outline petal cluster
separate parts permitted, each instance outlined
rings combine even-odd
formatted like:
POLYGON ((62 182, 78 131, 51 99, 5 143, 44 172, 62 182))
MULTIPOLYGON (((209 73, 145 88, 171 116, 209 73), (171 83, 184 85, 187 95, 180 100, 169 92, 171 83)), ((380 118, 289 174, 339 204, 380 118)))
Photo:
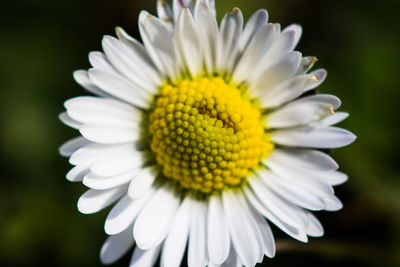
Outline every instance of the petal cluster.
POLYGON ((117 28, 117 37, 105 36, 102 42, 103 52, 90 52, 89 58, 92 68, 74 72, 75 81, 95 96, 76 97, 65 102, 65 111, 59 118, 67 125, 78 130, 81 135, 64 144, 59 151, 74 166, 67 174, 67 180, 82 183, 89 188, 78 200, 78 210, 86 214, 94 213, 114 204, 105 221, 104 230, 109 235, 100 252, 101 261, 106 264, 113 263, 134 247, 131 266, 153 266, 160 256, 162 266, 179 266, 187 249, 188 266, 254 266, 266 256, 273 257, 275 253, 275 241, 268 223, 272 223, 290 236, 302 242, 307 242, 309 236, 323 236, 323 228, 311 211, 336 211, 343 206, 334 193, 333 186, 346 182, 347 176, 338 170, 338 165, 331 157, 318 149, 343 147, 354 141, 355 136, 347 130, 332 126, 349 116, 344 112, 336 112, 341 103, 336 96, 321 94, 305 94, 320 85, 326 77, 326 71, 322 69, 309 72, 316 61, 315 57, 303 57, 300 52, 294 51, 302 32, 300 25, 292 25, 282 30, 280 24, 268 23, 268 12, 259 9, 244 25, 242 13, 236 8, 224 16, 219 26, 216 20, 214 0, 174 0, 172 7, 160 0, 157 7, 158 17, 143 11, 139 18, 139 27, 143 44, 126 34, 121 28, 117 28), (164 177, 154 154, 149 143, 143 127, 162 88, 176 81, 197 79, 218 77, 224 81, 246 87, 249 98, 256 99, 262 119, 262 129, 275 147, 259 161, 259 168, 246 174, 246 182, 237 187, 219 191, 207 196, 181 192, 163 182, 164 177))

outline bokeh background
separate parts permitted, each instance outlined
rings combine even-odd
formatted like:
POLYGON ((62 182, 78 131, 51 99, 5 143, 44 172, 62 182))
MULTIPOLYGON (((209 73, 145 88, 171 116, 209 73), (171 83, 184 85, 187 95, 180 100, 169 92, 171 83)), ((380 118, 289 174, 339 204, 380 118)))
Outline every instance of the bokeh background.
MULTIPOLYGON (((58 155, 58 147, 66 140, 77 135, 75 131, 61 124, 56 116, 63 110, 63 102, 70 97, 86 94, 72 79, 72 70, 89 67, 87 52, 101 49, 101 37, 106 34, 114 34, 114 27, 120 25, 138 39, 137 17, 142 8, 155 14, 155 1, 87 0, 52 1, 47 0, 0 1, 0 266, 99 266, 98 253, 104 239, 103 224, 107 211, 88 216, 80 214, 76 208, 76 200, 85 190, 84 185, 67 182, 64 176, 70 167, 65 159, 58 155)), ((302 24, 304 29, 303 37, 298 49, 305 55, 316 55, 319 59, 317 66, 328 69, 328 78, 318 91, 338 95, 344 101, 341 110, 349 111, 351 116, 340 125, 353 131, 359 137, 353 145, 331 152, 345 172, 351 177, 347 183, 336 188, 337 195, 344 201, 344 209, 336 213, 316 212, 325 227, 326 235, 322 238, 311 238, 308 244, 302 244, 287 237, 274 228, 278 249, 275 259, 265 259, 262 266, 341 266, 349 264, 356 266, 400 266, 400 148, 399 141, 400 59, 399 52, 400 38, 399 21, 400 1, 396 0, 323 0, 242 0, 232 1, 216 0, 219 19, 234 6, 240 7, 247 19, 257 8, 268 8, 271 22, 279 22, 284 26, 294 22, 302 24)), ((115 266, 127 266, 130 255, 118 262, 115 266)))

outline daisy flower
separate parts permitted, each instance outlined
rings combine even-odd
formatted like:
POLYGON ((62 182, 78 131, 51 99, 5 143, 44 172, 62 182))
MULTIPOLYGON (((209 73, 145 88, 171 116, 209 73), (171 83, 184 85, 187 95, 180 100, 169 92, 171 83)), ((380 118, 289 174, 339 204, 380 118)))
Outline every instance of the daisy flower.
POLYGON ((134 247, 131 266, 153 266, 159 257, 162 266, 179 266, 186 251, 188 266, 253 266, 262 261, 264 256, 273 257, 275 253, 275 242, 269 223, 274 224, 289 236, 306 243, 309 236, 323 236, 323 228, 311 211, 325 210, 332 211, 339 210, 342 206, 331 187, 345 182, 348 176, 338 171, 337 163, 321 150, 345 146, 354 141, 355 136, 346 130, 332 126, 349 116, 344 112, 334 112, 342 104, 336 96, 324 94, 309 94, 326 78, 326 71, 322 69, 309 72, 316 61, 316 57, 303 57, 300 52, 294 51, 302 32, 300 25, 292 25, 282 30, 279 24, 269 23, 267 10, 259 10, 244 24, 241 10, 235 8, 224 16, 219 27, 216 20, 214 0, 174 0, 172 7, 160 0, 157 7, 158 17, 142 11, 139 18, 139 26, 142 44, 117 27, 117 37, 105 36, 102 42, 103 52, 91 52, 88 57, 93 68, 73 72, 76 82, 96 96, 84 96, 73 98, 65 102, 66 111, 59 116, 65 124, 79 130, 80 136, 69 141, 60 148, 61 154, 68 157, 73 167, 67 175, 68 181, 81 182, 89 188, 78 200, 78 210, 85 214, 95 213, 115 203, 105 221, 105 232, 109 235, 100 252, 101 261, 105 264, 113 263, 134 247))

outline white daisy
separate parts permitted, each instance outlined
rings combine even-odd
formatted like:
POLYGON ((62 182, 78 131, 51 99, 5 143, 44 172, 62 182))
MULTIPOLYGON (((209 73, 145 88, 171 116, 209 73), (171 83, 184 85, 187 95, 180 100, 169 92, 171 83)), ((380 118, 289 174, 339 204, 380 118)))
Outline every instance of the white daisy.
POLYGON ((268 13, 264 10, 258 10, 243 27, 242 12, 236 8, 226 14, 218 28, 213 0, 174 0, 172 9, 163 1, 158 1, 158 18, 143 11, 139 16, 139 26, 143 45, 125 33, 121 28, 117 28, 117 38, 105 36, 102 43, 104 52, 90 52, 89 59, 93 68, 74 72, 74 79, 95 96, 84 96, 71 99, 65 102, 66 112, 59 115, 62 122, 80 131, 82 136, 71 140, 61 147, 61 154, 70 157, 70 163, 75 165, 67 175, 69 181, 81 181, 90 189, 81 196, 78 202, 79 211, 86 214, 95 213, 116 202, 105 221, 105 232, 109 235, 100 252, 101 261, 106 264, 114 262, 135 246, 130 266, 153 266, 161 253, 161 266, 179 266, 187 249, 188 266, 253 266, 265 256, 273 257, 275 253, 274 238, 268 223, 272 223, 292 237, 302 242, 307 242, 307 236, 323 236, 323 227, 310 211, 322 210, 335 211, 343 206, 331 187, 347 180, 347 176, 337 170, 338 166, 332 158, 318 149, 342 147, 351 143, 356 137, 346 130, 332 126, 349 116, 344 112, 333 112, 342 104, 334 95, 314 94, 303 95, 322 83, 327 73, 322 69, 307 73, 317 60, 293 50, 298 42, 302 31, 300 25, 292 25, 281 31, 279 24, 268 23, 268 13))

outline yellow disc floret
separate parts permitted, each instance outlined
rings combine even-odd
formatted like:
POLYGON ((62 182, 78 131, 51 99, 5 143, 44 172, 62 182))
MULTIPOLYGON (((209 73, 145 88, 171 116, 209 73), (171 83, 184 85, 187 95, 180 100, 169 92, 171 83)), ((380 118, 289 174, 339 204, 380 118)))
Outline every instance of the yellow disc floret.
POLYGON ((250 171, 258 166, 261 158, 266 156, 273 147, 262 125, 261 113, 247 98, 243 97, 240 90, 236 87, 227 83, 221 78, 202 78, 195 80, 183 80, 174 85, 169 84, 162 87, 159 94, 155 99, 148 123, 151 137, 151 149, 154 153, 158 164, 162 169, 163 176, 167 178, 177 180, 182 187, 204 193, 208 193, 221 190, 226 187, 234 187, 243 183, 250 171))

